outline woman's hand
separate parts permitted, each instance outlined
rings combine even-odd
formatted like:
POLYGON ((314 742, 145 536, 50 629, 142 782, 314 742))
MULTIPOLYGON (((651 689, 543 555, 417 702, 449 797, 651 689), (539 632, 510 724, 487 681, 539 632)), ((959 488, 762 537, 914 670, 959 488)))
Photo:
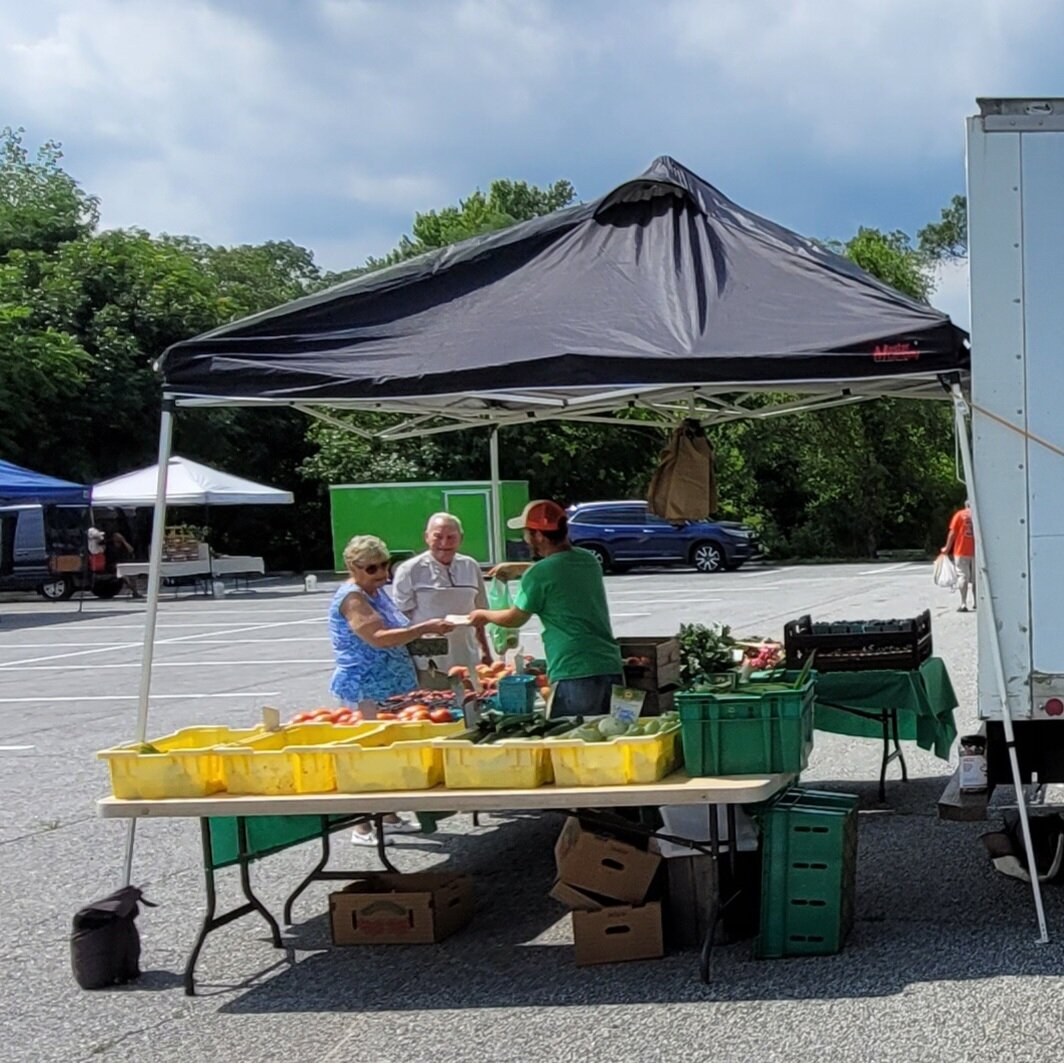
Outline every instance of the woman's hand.
POLYGON ((418 633, 417 638, 421 635, 447 635, 454 631, 454 624, 442 618, 429 619, 415 626, 418 633))

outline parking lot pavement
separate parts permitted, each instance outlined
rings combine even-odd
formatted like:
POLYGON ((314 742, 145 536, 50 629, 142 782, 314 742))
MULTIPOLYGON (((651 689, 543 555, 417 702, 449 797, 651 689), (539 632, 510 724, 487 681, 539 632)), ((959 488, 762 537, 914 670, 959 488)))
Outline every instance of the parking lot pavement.
MULTIPOLYGON (((891 783, 886 806, 876 800, 879 748, 871 741, 819 734, 805 781, 855 792, 861 797, 857 922, 846 951, 836 958, 755 962, 748 941, 717 949, 713 984, 698 984, 693 953, 677 953, 659 961, 578 969, 572 964, 568 918, 548 897, 557 818, 521 815, 450 818, 437 835, 398 839, 395 862, 409 870, 445 864, 473 871, 477 884, 477 915, 468 929, 436 947, 332 949, 325 920, 327 888, 316 885, 300 900, 284 954, 270 948, 264 924, 243 918, 210 938, 200 960, 201 996, 184 998, 179 976, 203 911, 197 825, 186 821, 147 821, 139 825, 134 878, 160 906, 141 916, 144 977, 130 988, 89 994, 77 989, 70 974, 67 938, 72 912, 119 884, 125 824, 96 819, 93 802, 107 787, 94 751, 131 738, 140 668, 143 603, 124 599, 57 604, 0 600, 0 834, 4 856, 0 903, 5 952, 0 1060, 362 1060, 712 1059, 717 1060, 1028 1060, 1051 1058, 1059 1023, 1053 1006, 1064 955, 1059 944, 1037 947, 1029 894, 1024 885, 994 876, 976 841, 983 825, 940 823, 934 808, 950 766, 907 744, 910 783, 891 783)), ((164 600, 159 622, 150 734, 194 723, 253 724, 265 703, 287 711, 325 702, 332 664, 324 617, 329 594, 273 583, 217 600, 164 600)), ((951 597, 933 587, 928 565, 750 566, 723 574, 638 570, 606 580, 615 627, 621 634, 668 634, 682 622, 727 621, 737 633, 780 635, 784 621, 807 611, 817 618, 898 617, 932 607, 936 652, 945 658, 961 701, 958 730, 974 724, 975 616, 955 613, 951 597)), ((278 854, 254 868, 255 885, 273 911, 315 860, 307 847, 278 854)), ((336 863, 350 869, 372 869, 375 855, 338 839, 336 863)), ((1064 931, 1062 903, 1048 894, 1050 927, 1064 931)), ((221 874, 223 904, 238 896, 231 872, 221 874)), ((539 650, 534 626, 522 636, 526 651, 539 650)))

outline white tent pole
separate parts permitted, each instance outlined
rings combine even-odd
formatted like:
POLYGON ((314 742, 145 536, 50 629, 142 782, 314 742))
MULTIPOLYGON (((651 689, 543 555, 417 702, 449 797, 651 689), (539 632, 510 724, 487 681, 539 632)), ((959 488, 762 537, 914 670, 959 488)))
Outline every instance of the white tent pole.
MULTIPOLYGON (((161 583, 161 569, 165 529, 167 473, 172 446, 172 434, 175 403, 173 399, 163 398, 158 453, 158 471, 150 554, 148 591, 143 639, 142 658, 135 740, 142 744, 146 739, 152 673, 153 651, 161 583)), ((129 886, 132 876, 132 864, 135 839, 136 818, 130 818, 128 824, 124 871, 124 884, 129 886)))
POLYGON ((490 547, 492 564, 499 564, 505 561, 502 530, 503 517, 501 507, 501 484, 498 433, 498 426, 491 426, 489 441, 491 486, 491 506, 492 514, 490 547))
POLYGON ((1002 708, 1002 721, 1017 800, 1017 805, 1039 930, 1039 943, 1047 943, 1049 939, 1037 867, 1035 860, 1022 778, 1019 767, 1007 685, 986 555, 981 538, 976 484, 967 425, 967 407, 959 385, 955 382, 951 387, 954 405, 956 437, 962 461, 977 550, 979 580, 976 585, 980 599, 979 620, 991 634, 989 641, 997 689, 1002 708))

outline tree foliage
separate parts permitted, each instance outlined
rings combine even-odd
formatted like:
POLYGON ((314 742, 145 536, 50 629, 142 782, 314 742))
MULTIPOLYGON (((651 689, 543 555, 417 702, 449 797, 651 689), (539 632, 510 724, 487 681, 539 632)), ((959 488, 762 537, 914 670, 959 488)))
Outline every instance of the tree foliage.
POLYGON ((966 197, 962 195, 954 195, 947 207, 941 209, 940 222, 933 222, 918 230, 917 236, 919 249, 932 259, 951 259, 966 257, 968 240, 967 225, 967 208, 966 197))

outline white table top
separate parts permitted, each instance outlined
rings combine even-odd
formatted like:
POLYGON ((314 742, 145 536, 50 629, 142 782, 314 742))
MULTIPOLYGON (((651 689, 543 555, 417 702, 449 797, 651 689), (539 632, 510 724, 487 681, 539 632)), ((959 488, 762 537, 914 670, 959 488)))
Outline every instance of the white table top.
POLYGON ((125 800, 109 797, 97 801, 98 814, 103 818, 162 817, 204 817, 368 813, 383 813, 398 810, 417 812, 474 811, 501 811, 693 804, 747 804, 766 800, 792 781, 794 776, 787 774, 692 778, 680 771, 654 783, 620 786, 560 787, 551 785, 532 789, 510 790, 437 788, 418 791, 395 791, 360 794, 325 793, 288 796, 248 796, 220 794, 202 798, 178 798, 162 800, 125 800))
MULTIPOLYGON (((209 575, 211 571, 211 562, 205 559, 182 561, 164 561, 161 565, 161 573, 165 577, 209 575)), ((146 562, 126 562, 116 565, 116 575, 120 578, 133 577, 150 574, 150 564, 146 562)))
MULTIPOLYGON (((257 573, 264 574, 264 562, 262 557, 237 555, 239 556, 220 556, 183 561, 163 561, 161 565, 161 573, 163 577, 224 575, 231 574, 257 573)), ((116 575, 121 578, 149 575, 151 566, 146 562, 126 562, 116 565, 116 575)))

